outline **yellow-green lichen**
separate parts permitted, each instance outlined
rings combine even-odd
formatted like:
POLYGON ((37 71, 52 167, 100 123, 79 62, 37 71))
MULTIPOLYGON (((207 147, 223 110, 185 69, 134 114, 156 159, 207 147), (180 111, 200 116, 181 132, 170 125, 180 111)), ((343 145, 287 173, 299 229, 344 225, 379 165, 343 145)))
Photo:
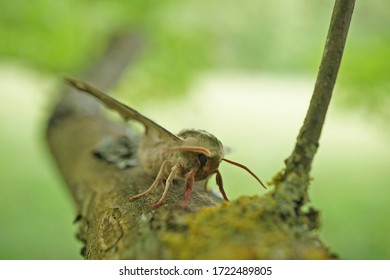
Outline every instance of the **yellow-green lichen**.
POLYGON ((282 180, 285 172, 285 168, 282 169, 273 176, 271 181, 267 182, 269 186, 277 186, 282 180))
POLYGON ((206 208, 188 219, 188 230, 183 233, 164 233, 163 238, 167 246, 171 258, 178 259, 315 259, 330 258, 328 251, 323 246, 319 246, 312 234, 308 235, 307 241, 302 234, 299 238, 295 230, 289 227, 292 223, 287 223, 280 218, 276 202, 270 194, 265 196, 242 197, 230 203, 224 203, 216 207, 206 208))

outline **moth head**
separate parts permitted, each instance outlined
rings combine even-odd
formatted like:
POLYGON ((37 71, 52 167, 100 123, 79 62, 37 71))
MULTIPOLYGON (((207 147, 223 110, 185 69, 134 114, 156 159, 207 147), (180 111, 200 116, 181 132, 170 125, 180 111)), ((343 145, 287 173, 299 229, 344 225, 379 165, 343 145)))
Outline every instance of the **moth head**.
POLYGON ((195 171, 195 180, 202 180, 206 178, 217 171, 220 163, 222 161, 224 154, 224 149, 222 144, 214 135, 202 130, 183 130, 177 135, 183 140, 180 146, 174 146, 168 149, 171 151, 176 151, 180 152, 180 163, 184 168, 189 170, 191 169, 195 171))
POLYGON ((182 155, 180 163, 182 164, 184 168, 189 170, 191 169, 196 171, 195 180, 202 180, 215 173, 217 174, 217 184, 222 186, 222 179, 218 169, 221 161, 223 161, 241 168, 245 170, 249 173, 265 188, 265 186, 259 178, 246 166, 237 162, 224 158, 224 148, 222 144, 214 135, 202 130, 183 130, 177 135, 183 140, 182 145, 171 147, 169 151, 181 151, 182 155))

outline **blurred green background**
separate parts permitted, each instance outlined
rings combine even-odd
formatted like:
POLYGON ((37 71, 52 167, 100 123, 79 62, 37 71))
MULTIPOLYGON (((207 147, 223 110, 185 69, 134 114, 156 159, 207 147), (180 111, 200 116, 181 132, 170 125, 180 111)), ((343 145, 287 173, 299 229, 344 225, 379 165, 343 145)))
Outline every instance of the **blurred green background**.
MULTIPOLYGON (((230 158, 248 165, 266 182, 283 166, 283 161, 290 153, 307 108, 319 63, 334 1, 282 0, 218 0, 110 1, 70 0, 0 1, 0 155, 0 259, 79 259, 81 245, 75 238, 77 226, 72 223, 76 214, 70 197, 48 151, 45 136, 46 121, 62 84, 62 75, 76 76, 98 59, 115 32, 134 30, 143 36, 146 43, 136 62, 126 71, 125 76, 114 90, 117 97, 149 116, 173 132, 186 128, 205 129, 217 135, 225 145, 232 147, 230 158)), ((322 219, 321 237, 331 250, 344 259, 390 259, 389 215, 390 211, 390 130, 390 8, 387 0, 356 1, 357 3, 338 81, 313 168, 314 179, 310 188, 311 205, 320 210, 322 219)), ((262 193, 253 178, 231 166, 222 167, 227 194, 232 197, 262 193)))

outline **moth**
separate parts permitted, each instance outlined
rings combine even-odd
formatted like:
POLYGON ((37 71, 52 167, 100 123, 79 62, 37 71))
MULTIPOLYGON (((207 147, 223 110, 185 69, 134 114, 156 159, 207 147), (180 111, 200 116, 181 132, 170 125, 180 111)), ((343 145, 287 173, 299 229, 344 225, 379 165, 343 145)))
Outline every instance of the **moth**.
POLYGON ((164 202, 174 179, 184 179, 185 185, 185 190, 184 199, 180 206, 184 208, 188 202, 195 182, 207 179, 212 175, 216 173, 216 182, 224 199, 229 201, 224 189, 222 177, 218 169, 221 162, 223 161, 241 168, 248 172, 266 189, 265 185, 262 182, 249 168, 242 164, 225 158, 223 145, 215 136, 203 130, 185 129, 180 132, 176 135, 170 132, 144 115, 109 96, 101 91, 82 81, 70 78, 65 78, 65 82, 77 89, 93 96, 100 100, 107 108, 117 111, 125 121, 132 120, 140 122, 145 127, 145 132, 141 138, 137 152, 138 162, 145 172, 156 178, 151 186, 143 192, 128 198, 134 200, 149 193, 158 186, 162 184, 166 186, 160 198, 156 203, 152 204, 153 208, 160 206, 164 202))

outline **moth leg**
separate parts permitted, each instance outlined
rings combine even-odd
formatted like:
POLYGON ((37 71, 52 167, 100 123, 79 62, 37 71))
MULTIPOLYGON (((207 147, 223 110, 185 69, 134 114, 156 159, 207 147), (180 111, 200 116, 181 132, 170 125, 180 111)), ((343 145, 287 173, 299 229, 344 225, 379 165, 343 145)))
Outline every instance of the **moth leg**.
POLYGON ((229 199, 228 199, 223 187, 223 182, 222 177, 219 171, 217 169, 216 174, 216 182, 219 188, 219 190, 223 197, 226 201, 229 201, 229 199))
POLYGON ((181 205, 182 208, 184 208, 187 204, 189 200, 191 192, 192 192, 195 180, 195 171, 193 170, 191 170, 188 174, 187 176, 186 183, 185 197, 181 205))
POLYGON ((145 191, 129 198, 129 200, 134 200, 140 197, 149 193, 150 192, 162 182, 163 182, 166 169, 166 167, 171 163, 168 161, 164 161, 161 166, 159 172, 151 186, 145 191))
POLYGON ((172 168, 170 173, 167 179, 166 180, 164 191, 159 201, 153 204, 152 207, 155 208, 161 205, 165 199, 168 193, 168 191, 172 184, 174 177, 175 179, 176 174, 181 168, 180 164, 175 164, 172 168))

